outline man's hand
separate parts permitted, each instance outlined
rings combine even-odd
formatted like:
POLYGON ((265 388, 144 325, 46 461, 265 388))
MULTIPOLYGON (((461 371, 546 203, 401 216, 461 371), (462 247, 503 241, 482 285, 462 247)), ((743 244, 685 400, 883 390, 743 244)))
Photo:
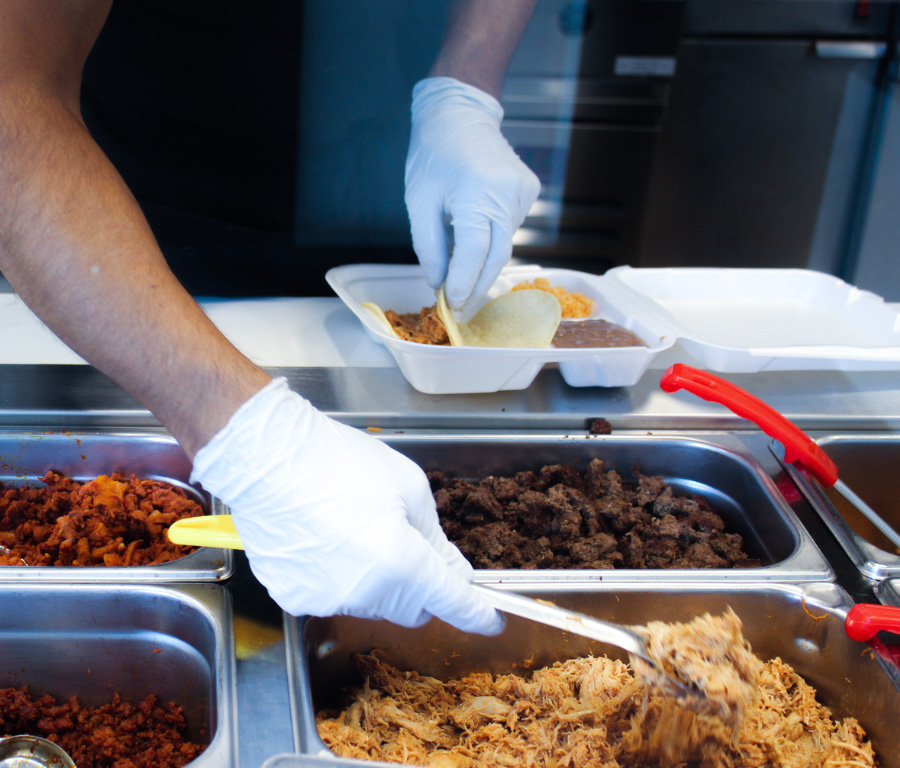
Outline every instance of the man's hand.
POLYGON ((435 616, 464 630, 494 635, 503 628, 503 620, 468 583, 473 570, 441 531, 429 483, 419 466, 378 440, 326 416, 288 388, 284 380, 275 380, 244 404, 223 429, 196 455, 191 479, 221 499, 230 507, 254 574, 284 610, 292 614, 328 615, 337 614, 386 619, 405 626, 419 626, 435 616))
POLYGON ((485 295, 512 254, 512 238, 539 194, 540 184, 535 174, 520 160, 501 133, 502 108, 495 98, 475 87, 448 77, 437 77, 420 81, 413 91, 411 140, 406 166, 406 202, 411 224, 413 245, 429 285, 436 290, 443 282, 449 306, 458 310, 469 298, 485 295), (446 216, 452 228, 452 247, 447 234, 446 216))

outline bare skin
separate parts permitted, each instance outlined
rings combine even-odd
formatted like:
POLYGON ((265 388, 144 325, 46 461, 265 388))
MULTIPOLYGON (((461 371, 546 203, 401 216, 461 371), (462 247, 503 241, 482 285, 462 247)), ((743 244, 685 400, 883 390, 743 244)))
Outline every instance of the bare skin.
POLYGON ((449 23, 442 47, 431 68, 430 76, 449 76, 473 85, 499 99, 506 67, 535 8, 538 0, 458 0, 451 5, 449 23))
MULTIPOLYGON (((81 72, 87 56, 106 19, 112 0, 0 0, 0 270, 29 307, 68 345, 147 407, 180 443, 191 459, 227 422, 236 409, 269 382, 271 378, 229 343, 170 272, 139 206, 117 172, 85 128, 79 109, 81 72)), ((447 37, 432 74, 456 77, 498 96, 507 61, 536 0, 457 0, 447 37)))

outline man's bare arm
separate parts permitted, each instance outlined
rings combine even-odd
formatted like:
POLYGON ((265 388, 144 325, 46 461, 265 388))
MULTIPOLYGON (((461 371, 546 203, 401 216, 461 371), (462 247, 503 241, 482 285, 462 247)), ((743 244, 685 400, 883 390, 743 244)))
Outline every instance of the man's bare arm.
POLYGON ((499 99, 507 65, 536 6, 537 0, 455 0, 451 5, 447 28, 442 46, 429 74, 433 77, 452 77, 475 86, 499 99))
POLYGON ((107 15, 111 0, 0 0, 0 269, 25 302, 68 345, 149 408, 192 456, 219 430, 238 407, 269 381, 268 375, 240 354, 219 332, 170 272, 142 213, 123 181, 84 127, 79 111, 80 74, 86 57, 107 15))

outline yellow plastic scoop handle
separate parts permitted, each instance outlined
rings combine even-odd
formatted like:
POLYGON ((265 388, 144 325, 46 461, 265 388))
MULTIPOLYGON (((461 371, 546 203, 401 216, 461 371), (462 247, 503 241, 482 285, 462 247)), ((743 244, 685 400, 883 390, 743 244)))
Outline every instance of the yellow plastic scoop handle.
POLYGON ((233 549, 243 549, 243 545, 230 515, 210 515, 182 519, 175 522, 168 528, 168 536, 171 542, 178 545, 215 547, 233 549))

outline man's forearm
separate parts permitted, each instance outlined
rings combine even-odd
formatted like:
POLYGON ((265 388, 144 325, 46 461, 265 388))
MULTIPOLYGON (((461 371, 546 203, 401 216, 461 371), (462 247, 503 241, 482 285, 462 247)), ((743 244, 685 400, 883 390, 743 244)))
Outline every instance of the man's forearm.
POLYGON ((535 8, 537 0, 452 0, 447 27, 442 46, 429 74, 433 76, 449 76, 473 85, 499 99, 507 65, 535 8))
POLYGON ((23 299, 50 328, 86 360, 111 377, 157 415, 191 456, 220 429, 238 406, 267 383, 270 377, 247 360, 221 335, 169 271, 141 211, 121 179, 75 115, 51 95, 25 84, 18 89, 7 84, 0 95, 0 269, 23 299))

